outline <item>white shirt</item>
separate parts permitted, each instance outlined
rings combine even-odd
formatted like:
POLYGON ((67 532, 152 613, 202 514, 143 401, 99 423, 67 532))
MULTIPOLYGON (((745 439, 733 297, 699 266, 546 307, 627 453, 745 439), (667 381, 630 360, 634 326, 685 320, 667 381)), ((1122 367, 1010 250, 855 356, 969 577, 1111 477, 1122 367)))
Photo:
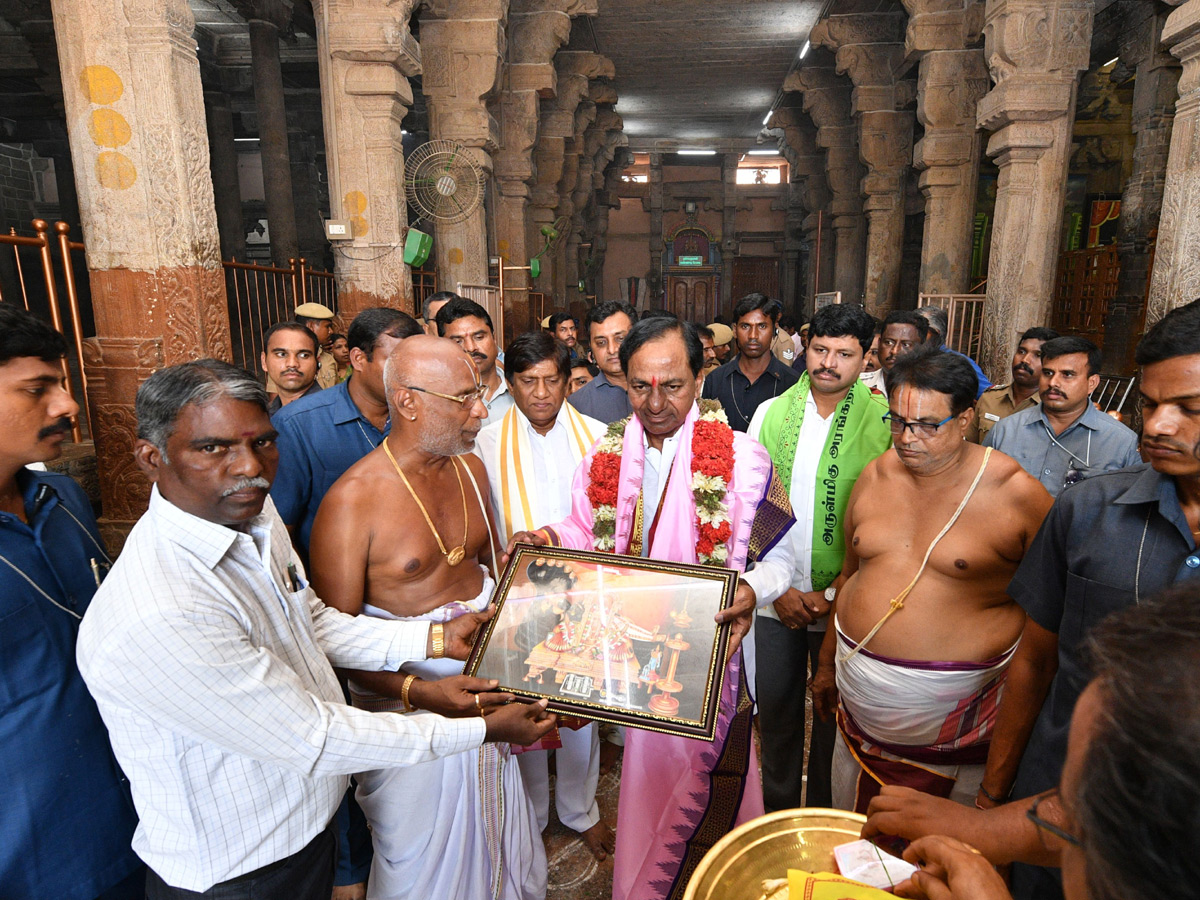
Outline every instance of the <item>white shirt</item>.
POLYGON ((479 746, 486 731, 482 718, 448 720, 431 714, 373 714, 347 706, 331 665, 368 670, 397 669, 404 661, 424 658, 429 623, 388 622, 343 614, 324 605, 304 580, 284 526, 270 500, 244 533, 198 518, 166 501, 154 488, 149 505, 84 617, 78 640, 78 663, 109 730, 113 749, 130 783, 140 820, 132 848, 169 885, 198 892, 296 853, 327 827, 348 784, 349 773, 419 763, 479 746), (291 591, 289 565, 293 565, 300 589, 291 591))
POLYGON ((488 412, 484 420, 484 424, 491 424, 500 421, 509 408, 515 406, 515 401, 510 391, 502 368, 498 364, 496 370, 499 380, 499 385, 490 398, 484 398, 483 402, 488 412))
MULTIPOLYGON (((789 496, 796 522, 781 541, 789 544, 794 563, 789 585, 800 591, 811 591, 812 544, 817 470, 833 419, 833 412, 827 419, 820 416, 811 391, 807 398, 804 417, 798 438, 792 470, 789 496)), ((768 409, 781 398, 774 398, 761 404, 751 422, 747 433, 757 441, 768 409)), ((760 607, 759 614, 779 620, 773 605, 760 607)), ((818 631, 826 629, 827 619, 821 619, 809 626, 810 630, 818 631)))

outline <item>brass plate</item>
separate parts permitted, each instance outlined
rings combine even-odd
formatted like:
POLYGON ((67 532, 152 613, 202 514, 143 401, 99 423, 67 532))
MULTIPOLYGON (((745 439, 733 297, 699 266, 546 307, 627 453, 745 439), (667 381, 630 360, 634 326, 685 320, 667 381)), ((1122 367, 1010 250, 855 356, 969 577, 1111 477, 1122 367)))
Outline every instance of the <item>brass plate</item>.
POLYGON ((686 888, 683 900, 757 900, 762 896, 761 884, 762 880, 786 878, 788 868, 811 872, 837 872, 832 849, 858 839, 865 820, 863 815, 841 810, 813 808, 778 811, 752 820, 730 832, 704 856, 686 888))

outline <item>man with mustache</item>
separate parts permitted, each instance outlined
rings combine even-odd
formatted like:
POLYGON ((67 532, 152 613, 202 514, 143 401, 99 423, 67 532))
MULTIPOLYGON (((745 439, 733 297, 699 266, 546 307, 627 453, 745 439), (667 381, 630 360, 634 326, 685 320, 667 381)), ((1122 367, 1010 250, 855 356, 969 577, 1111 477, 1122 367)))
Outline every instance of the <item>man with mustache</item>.
POLYGON ((573 393, 569 402, 581 413, 608 425, 627 416, 633 411, 627 393, 627 382, 619 360, 619 349, 625 337, 638 320, 637 311, 623 301, 604 301, 589 309, 587 315, 589 347, 593 359, 600 372, 588 383, 573 393))
POLYGON ((833 806, 863 812, 882 784, 899 784, 968 804, 977 793, 999 698, 1025 615, 1004 591, 1052 502, 1045 490, 1010 458, 964 441, 963 433, 973 414, 978 379, 966 360, 926 344, 898 357, 888 375, 890 413, 886 417, 895 447, 865 466, 842 518, 845 546, 841 576, 813 687, 814 709, 824 718, 835 712, 841 739, 836 743, 832 769, 833 806))
POLYGON ((579 355, 578 350, 577 322, 575 317, 569 313, 556 313, 549 317, 549 330, 552 336, 563 342, 567 347, 571 358, 575 359, 579 355))
POLYGON ((1021 337, 1011 364, 1012 379, 1009 384, 989 387, 976 403, 976 416, 968 427, 966 435, 968 441, 979 443, 1001 419, 1036 405, 1039 399, 1038 394, 1042 369, 1042 347, 1045 342, 1059 337, 1058 333, 1048 328, 1035 327, 1027 330, 1021 337))
POLYGON ((806 360, 809 368, 794 388, 759 406, 747 434, 763 444, 788 492, 797 521, 784 539, 791 544, 795 567, 775 591, 782 596, 758 611, 753 635, 762 755, 764 803, 768 811, 802 806, 802 786, 808 785, 804 806, 830 807, 830 772, 836 729, 831 722, 814 719, 806 766, 799 765, 804 746, 808 671, 815 674, 833 592, 844 555, 843 517, 854 483, 865 466, 891 446, 891 433, 881 417, 887 412, 886 402, 858 380, 864 354, 874 335, 874 319, 858 305, 829 305, 817 311, 812 318, 806 360))
POLYGON ((473 361, 484 390, 483 401, 488 425, 497 421, 513 406, 514 401, 497 360, 499 352, 490 315, 482 306, 461 296, 442 307, 437 314, 436 321, 439 336, 450 339, 460 345, 473 361))
POLYGON ((276 388, 274 392, 269 391, 268 413, 273 415, 286 405, 299 398, 322 389, 317 382, 318 354, 321 348, 316 336, 308 327, 297 322, 281 322, 271 327, 264 336, 264 347, 260 362, 268 377, 268 382, 276 388))
POLYGON ((423 622, 387 622, 343 615, 323 603, 306 581, 304 570, 267 493, 279 460, 264 389, 248 373, 217 360, 201 360, 156 371, 138 388, 135 463, 153 484, 148 510, 136 525, 80 626, 78 664, 99 707, 141 818, 132 845, 148 865, 147 900, 182 900, 202 895, 238 900, 260 897, 325 900, 331 896, 336 842, 332 819, 352 772, 390 766, 409 766, 479 748, 484 741, 532 742, 554 723, 539 708, 500 707, 483 719, 472 702, 458 703, 459 719, 370 713, 345 705, 333 665, 387 671, 434 655, 465 658, 484 614, 466 614, 438 629, 423 622))
MULTIPOLYGON (((313 528, 312 559, 315 586, 328 605, 361 618, 430 622, 435 634, 467 615, 485 610, 495 587, 501 550, 487 505, 487 475, 480 459, 471 454, 486 411, 474 361, 463 348, 450 341, 419 335, 402 341, 386 362, 385 387, 393 428, 380 447, 350 468, 325 497, 313 528)), ((517 759, 491 746, 404 769, 379 768, 359 773, 357 798, 370 823, 375 853, 369 884, 372 899, 501 897, 507 900, 540 900, 546 891, 546 859, 535 812, 523 786, 517 759)), ((461 675, 462 665, 444 658, 407 664, 401 672, 349 672, 351 700, 359 709, 405 711, 410 707, 452 711, 458 701, 482 713, 509 695, 485 693, 491 683, 461 675)), ((453 300, 438 316, 455 313, 453 300)))
POLYGON ((728 418, 730 427, 739 432, 745 432, 755 411, 762 402, 782 394, 799 380, 799 374, 777 359, 771 352, 775 329, 782 308, 779 302, 760 293, 751 293, 739 300, 734 309, 735 331, 738 355, 707 375, 704 382, 702 397, 720 402, 728 418))
POLYGON ((899 357, 921 345, 925 341, 930 330, 924 317, 911 310, 893 310, 883 319, 878 348, 878 356, 880 367, 884 373, 890 372, 899 357))
POLYGON ((58 458, 79 407, 66 391, 61 363, 68 347, 62 335, 12 302, 0 304, 0 476, 0 730, 0 762, 8 774, 0 814, 0 894, 13 900, 53 897, 63 900, 140 900, 145 870, 129 846, 137 820, 118 771, 102 719, 75 662, 78 626, 109 563, 87 496, 69 476, 28 468, 58 458))
POLYGON ((1006 418, 989 432, 983 443, 1012 457, 1055 497, 1068 486, 1098 473, 1122 468, 1140 463, 1135 432, 1091 404, 1091 395, 1099 383, 1100 348, 1084 337, 1066 336, 1047 341, 1042 347, 1041 403, 1006 418))

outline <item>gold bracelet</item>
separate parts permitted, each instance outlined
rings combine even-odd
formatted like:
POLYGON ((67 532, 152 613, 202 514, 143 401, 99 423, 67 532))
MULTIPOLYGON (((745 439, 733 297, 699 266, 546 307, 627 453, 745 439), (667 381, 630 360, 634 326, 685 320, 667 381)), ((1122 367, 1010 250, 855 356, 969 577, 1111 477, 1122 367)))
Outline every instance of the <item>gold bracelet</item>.
POLYGON ((430 630, 430 634, 432 646, 432 659, 439 659, 444 657, 445 653, 444 630, 442 623, 432 624, 430 630))
POLYGON ((402 684, 401 693, 401 700, 406 712, 416 711, 416 707, 410 703, 409 698, 410 689, 413 683, 418 677, 414 674, 408 674, 402 684))

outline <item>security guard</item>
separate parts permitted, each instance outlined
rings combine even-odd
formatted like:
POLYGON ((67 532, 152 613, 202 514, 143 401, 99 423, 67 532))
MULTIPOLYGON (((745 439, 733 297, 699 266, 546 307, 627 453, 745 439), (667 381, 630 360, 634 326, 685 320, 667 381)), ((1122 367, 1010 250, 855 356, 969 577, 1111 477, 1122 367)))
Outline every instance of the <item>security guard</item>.
POLYGON ((1047 341, 1059 337, 1058 333, 1048 328, 1036 327, 1028 330, 1022 335, 1011 364, 1012 380, 1007 384, 993 386, 985 390, 978 400, 975 409, 976 415, 966 430, 966 439, 979 444, 995 424, 1010 415, 1038 404, 1039 400, 1038 394, 1042 372, 1041 347, 1047 341))
POLYGON ((310 328, 316 335, 321 348, 318 357, 317 382, 323 390, 338 383, 336 360, 330 351, 330 345, 332 340, 334 312, 320 303, 308 302, 295 308, 295 319, 310 328))
POLYGON ((727 325, 717 322, 708 325, 714 336, 714 347, 720 364, 729 360, 733 346, 734 331, 727 325))

